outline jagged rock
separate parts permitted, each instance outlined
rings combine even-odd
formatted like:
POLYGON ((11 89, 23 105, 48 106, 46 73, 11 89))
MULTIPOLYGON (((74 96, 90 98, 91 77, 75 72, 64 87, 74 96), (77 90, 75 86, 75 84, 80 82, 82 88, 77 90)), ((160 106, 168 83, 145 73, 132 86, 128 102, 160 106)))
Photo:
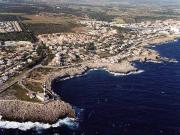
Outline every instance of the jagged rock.
POLYGON ((39 103, 35 103, 22 101, 16 100, 0 100, 0 114, 2 117, 2 119, 6 120, 22 122, 30 121, 35 122, 50 123, 54 123, 59 120, 58 119, 67 117, 71 117, 74 118, 75 116, 75 112, 72 107, 68 104, 62 101, 53 101, 46 103, 43 104, 39 103))

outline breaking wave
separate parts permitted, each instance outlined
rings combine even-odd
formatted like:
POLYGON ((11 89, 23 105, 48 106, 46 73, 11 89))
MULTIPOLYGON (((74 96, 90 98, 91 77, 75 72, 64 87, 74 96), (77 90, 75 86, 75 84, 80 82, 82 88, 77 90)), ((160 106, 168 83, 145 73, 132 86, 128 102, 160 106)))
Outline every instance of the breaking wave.
POLYGON ((144 72, 144 70, 140 70, 136 71, 133 71, 126 74, 127 73, 123 73, 109 72, 108 70, 109 73, 115 76, 125 76, 135 74, 139 74, 144 72))
POLYGON ((98 70, 102 70, 106 71, 111 74, 115 76, 125 76, 133 74, 139 74, 144 72, 144 70, 133 71, 128 73, 124 73, 112 72, 105 68, 93 68, 95 69, 90 69, 89 72, 92 71, 98 70))
MULTIPOLYGON (((22 122, 9 121, 5 121, 1 120, 0 123, 0 128, 7 129, 18 129, 24 131, 32 129, 38 129, 36 130, 43 129, 55 128, 57 127, 66 126, 71 129, 75 129, 78 128, 79 125, 77 121, 75 120, 77 119, 71 118, 63 118, 65 119, 60 119, 57 123, 53 124, 46 124, 38 122, 24 122, 20 123, 22 122)), ((0 118, 2 118, 1 115, 0 118)))
POLYGON ((57 83, 59 81, 65 81, 66 80, 75 78, 84 76, 93 71, 102 70, 106 71, 111 74, 115 76, 125 76, 135 74, 139 74, 144 72, 144 70, 132 71, 128 73, 124 73, 112 72, 110 71, 106 68, 94 68, 90 69, 84 73, 81 74, 68 77, 56 79, 57 83))

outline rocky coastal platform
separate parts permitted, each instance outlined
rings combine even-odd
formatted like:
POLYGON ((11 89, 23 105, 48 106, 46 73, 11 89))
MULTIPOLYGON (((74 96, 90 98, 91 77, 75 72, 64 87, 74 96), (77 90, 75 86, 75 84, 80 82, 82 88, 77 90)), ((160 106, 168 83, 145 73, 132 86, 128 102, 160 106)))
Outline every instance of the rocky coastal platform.
POLYGON ((0 112, 1 120, 17 121, 21 122, 25 122, 29 121, 34 122, 50 123, 51 124, 56 122, 60 119, 68 117, 75 118, 75 112, 71 106, 71 105, 68 104, 62 101, 51 101, 47 103, 41 104, 43 103, 35 103, 22 101, 16 100, 0 100, 0 112))

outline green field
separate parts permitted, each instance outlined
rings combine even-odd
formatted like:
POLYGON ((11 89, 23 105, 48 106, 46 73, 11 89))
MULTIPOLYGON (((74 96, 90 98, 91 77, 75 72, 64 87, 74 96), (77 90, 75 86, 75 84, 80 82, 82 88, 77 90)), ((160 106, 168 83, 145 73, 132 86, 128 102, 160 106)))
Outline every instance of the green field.
POLYGON ((29 98, 29 96, 27 96, 27 90, 23 89, 22 87, 17 84, 15 84, 8 89, 8 93, 16 97, 17 99, 25 101, 38 102, 40 101, 36 98, 32 98, 34 99, 29 98))

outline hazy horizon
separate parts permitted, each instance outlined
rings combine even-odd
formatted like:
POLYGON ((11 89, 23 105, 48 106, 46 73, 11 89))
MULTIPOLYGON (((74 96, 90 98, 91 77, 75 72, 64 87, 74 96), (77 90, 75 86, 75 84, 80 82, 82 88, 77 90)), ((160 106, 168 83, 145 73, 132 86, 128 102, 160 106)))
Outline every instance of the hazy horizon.
POLYGON ((126 5, 131 4, 135 4, 139 5, 144 4, 154 4, 158 5, 156 4, 165 5, 172 5, 176 4, 180 5, 180 0, 97 0, 99 1, 95 0, 77 0, 79 1, 75 0, 0 0, 0 2, 36 2, 34 3, 42 2, 54 4, 68 3, 85 4, 93 4, 102 5, 107 4, 105 5, 112 4, 118 4, 122 5, 120 4, 126 5))

